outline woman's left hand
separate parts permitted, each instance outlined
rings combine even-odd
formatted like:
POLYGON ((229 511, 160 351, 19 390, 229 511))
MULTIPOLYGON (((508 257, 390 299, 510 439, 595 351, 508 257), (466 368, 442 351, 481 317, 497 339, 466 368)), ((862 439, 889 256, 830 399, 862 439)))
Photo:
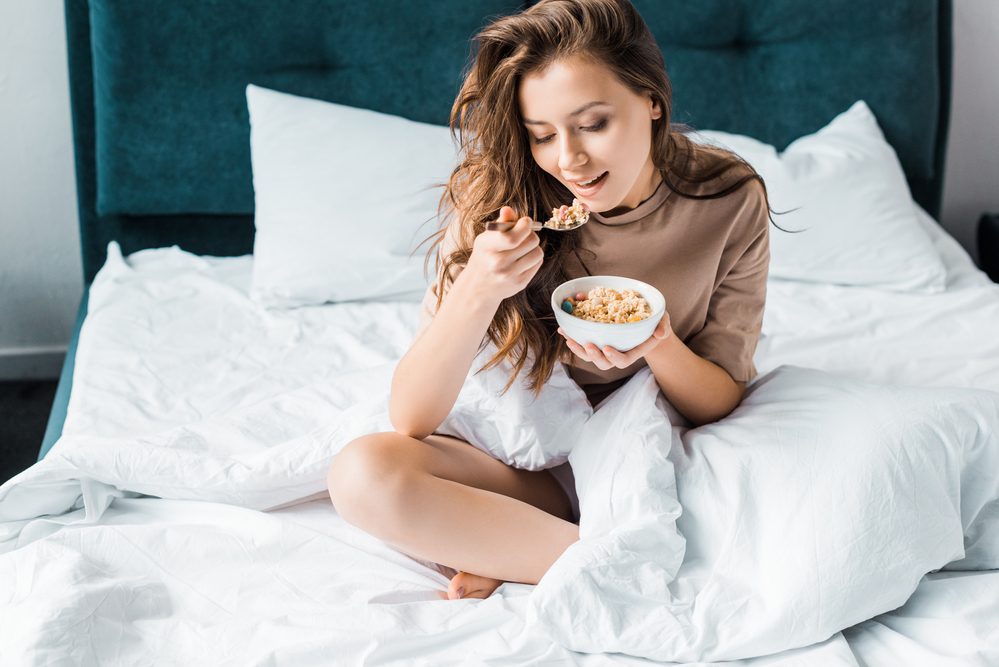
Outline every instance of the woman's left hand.
POLYGON ((625 368, 646 355, 653 349, 673 334, 670 324, 668 311, 660 321, 651 337, 637 346, 625 352, 620 351, 607 345, 601 348, 592 343, 587 343, 585 347, 576 341, 568 337, 560 327, 557 332, 564 337, 569 348, 579 357, 594 364, 601 370, 607 370, 613 367, 625 368))

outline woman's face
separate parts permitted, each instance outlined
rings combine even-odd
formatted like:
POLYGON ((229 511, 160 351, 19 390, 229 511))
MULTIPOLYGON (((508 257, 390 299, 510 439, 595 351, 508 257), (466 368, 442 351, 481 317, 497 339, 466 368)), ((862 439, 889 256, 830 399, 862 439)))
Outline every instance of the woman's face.
POLYGON ((579 58, 553 64, 545 70, 527 75, 521 81, 518 101, 533 156, 538 165, 562 183, 593 211, 616 213, 635 208, 653 193, 661 179, 653 164, 651 154, 652 120, 662 117, 661 107, 647 94, 638 96, 618 81, 608 68, 579 58), (601 180, 588 188, 580 183, 602 175, 601 180))

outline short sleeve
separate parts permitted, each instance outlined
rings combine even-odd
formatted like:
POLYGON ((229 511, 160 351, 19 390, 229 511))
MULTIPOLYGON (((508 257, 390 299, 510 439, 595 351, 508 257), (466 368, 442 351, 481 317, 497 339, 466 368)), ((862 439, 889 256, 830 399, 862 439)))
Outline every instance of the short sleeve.
POLYGON ((766 295, 769 260, 769 213, 762 188, 746 187, 749 193, 743 206, 736 212, 719 268, 721 279, 711 296, 703 328, 685 341, 689 348, 700 356, 724 368, 737 382, 748 382, 758 375, 752 359, 761 334, 766 295))

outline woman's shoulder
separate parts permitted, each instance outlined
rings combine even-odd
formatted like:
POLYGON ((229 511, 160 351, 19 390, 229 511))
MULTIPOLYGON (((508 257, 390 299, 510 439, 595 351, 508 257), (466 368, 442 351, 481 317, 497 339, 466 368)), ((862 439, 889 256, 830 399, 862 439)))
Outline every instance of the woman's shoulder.
POLYGON ((761 179, 753 167, 738 155, 726 149, 690 142, 690 160, 683 183, 690 188, 691 193, 700 196, 724 198, 731 196, 736 199, 760 198, 763 194, 761 179))
POLYGON ((690 229, 724 248, 737 253, 767 236, 770 219, 770 208, 764 184, 754 169, 742 160, 727 151, 706 151, 693 157, 698 162, 692 171, 693 178, 681 181, 679 185, 690 197, 674 197, 674 213, 690 220, 690 229))

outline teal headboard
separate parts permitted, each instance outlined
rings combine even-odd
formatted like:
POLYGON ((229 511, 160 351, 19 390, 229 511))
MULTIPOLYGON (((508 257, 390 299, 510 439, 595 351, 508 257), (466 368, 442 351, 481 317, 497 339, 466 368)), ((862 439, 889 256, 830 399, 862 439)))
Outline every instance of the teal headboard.
MULTIPOLYGON (((250 83, 445 125, 470 48, 469 38, 492 17, 521 9, 520 0, 455 0, 438 2, 318 0, 259 1, 213 0, 65 0, 83 268, 87 284, 103 263, 108 240, 117 240, 125 251, 175 244, 201 254, 236 255, 253 251, 253 200, 245 85, 250 83)), ((674 86, 674 119, 699 127, 748 134, 782 148, 794 138, 817 130, 857 99, 866 99, 899 155, 916 200, 935 217, 939 212, 949 107, 951 37, 950 0, 884 0, 880 2, 777 0, 634 0, 662 48, 674 86)))

